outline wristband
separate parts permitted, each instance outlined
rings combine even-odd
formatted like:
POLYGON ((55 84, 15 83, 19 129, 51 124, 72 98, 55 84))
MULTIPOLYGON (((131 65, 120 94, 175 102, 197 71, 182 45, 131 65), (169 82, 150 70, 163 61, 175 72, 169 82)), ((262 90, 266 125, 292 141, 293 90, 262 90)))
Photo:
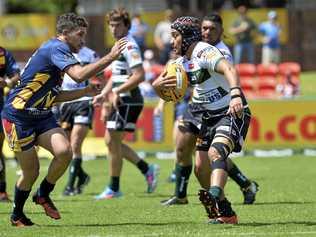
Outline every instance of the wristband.
POLYGON ((240 97, 241 99, 241 95, 237 94, 233 95, 231 95, 231 99, 237 98, 240 97))
POLYGON ((231 91, 235 89, 241 90, 242 89, 238 86, 234 86, 236 87, 231 87, 230 90, 231 91))

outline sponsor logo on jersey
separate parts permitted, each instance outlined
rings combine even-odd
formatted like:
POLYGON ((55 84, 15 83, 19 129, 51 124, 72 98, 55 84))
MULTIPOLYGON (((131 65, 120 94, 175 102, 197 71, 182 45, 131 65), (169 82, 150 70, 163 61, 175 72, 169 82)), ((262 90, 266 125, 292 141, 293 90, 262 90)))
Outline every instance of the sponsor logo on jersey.
POLYGON ((199 57, 200 58, 204 52, 212 49, 212 47, 210 46, 208 47, 207 47, 201 50, 197 53, 197 57, 199 57))
POLYGON ((138 52, 132 52, 131 55, 132 59, 135 60, 136 60, 140 59, 140 56, 138 52))

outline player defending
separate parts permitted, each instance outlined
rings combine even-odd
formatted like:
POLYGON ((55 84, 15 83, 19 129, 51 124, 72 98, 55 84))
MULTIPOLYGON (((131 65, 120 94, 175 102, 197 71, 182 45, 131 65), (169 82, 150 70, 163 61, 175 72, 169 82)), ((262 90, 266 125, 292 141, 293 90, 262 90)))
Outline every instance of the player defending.
MULTIPOLYGON (((210 15, 203 18, 202 25, 202 40, 214 46, 219 49, 226 59, 228 61, 233 65, 233 58, 231 53, 229 49, 221 39, 223 32, 223 25, 222 18, 217 14, 215 13, 210 15)), ((234 162, 229 158, 227 158, 227 168, 228 176, 238 184, 243 194, 244 198, 244 204, 251 204, 255 201, 255 197, 258 190, 258 184, 255 182, 250 180, 242 173, 234 162)), ((209 185, 209 176, 207 166, 208 161, 207 156, 208 146, 204 147, 202 146, 197 152, 195 163, 195 173, 200 183, 203 188, 208 189, 209 185)), ((200 119, 202 118, 200 115, 200 119)))
POLYGON ((119 8, 111 11, 108 15, 108 22, 110 30, 116 40, 126 36, 128 42, 126 48, 122 53, 117 60, 113 62, 111 66, 112 70, 112 76, 100 94, 94 98, 94 103, 96 104, 103 100, 109 99, 112 110, 107 120, 106 126, 105 141, 108 147, 109 156, 110 182, 103 192, 95 197, 98 200, 115 198, 121 196, 120 187, 120 177, 123 164, 123 158, 128 160, 138 167, 144 176, 147 182, 147 192, 151 193, 155 190, 157 183, 158 165, 149 165, 143 160, 138 157, 137 153, 126 144, 122 143, 124 132, 134 132, 137 120, 142 110, 144 102, 138 86, 144 79, 144 71, 142 62, 140 49, 132 37, 128 33, 130 26, 130 18, 128 13, 125 9, 119 8))
POLYGON ((35 52, 26 65, 21 76, 21 83, 10 92, 2 112, 2 121, 8 143, 18 160, 21 167, 22 173, 16 184, 15 189, 13 212, 10 219, 13 226, 30 226, 34 224, 24 213, 24 205, 39 174, 39 162, 35 145, 42 147, 51 152, 53 157, 46 176, 33 196, 33 202, 42 206, 48 216, 54 219, 61 219, 60 214, 49 196, 58 180, 64 173, 72 158, 72 152, 68 138, 63 129, 59 127, 51 110, 54 103, 73 100, 86 95, 94 95, 98 92, 95 87, 91 86, 69 92, 60 90, 62 82, 61 73, 66 73, 78 83, 85 81, 106 67, 119 56, 127 43, 124 39, 117 42, 108 54, 96 62, 82 67, 72 53, 77 53, 84 43, 88 25, 85 19, 72 13, 59 16, 57 23, 57 37, 46 42, 35 52))
MULTIPOLYGON (((0 47, 0 104, 0 111, 2 110, 4 102, 4 88, 7 87, 10 89, 14 87, 17 83, 20 78, 20 71, 18 66, 16 62, 11 53, 4 48, 0 47)), ((6 191, 6 176, 5 163, 5 159, 4 155, 2 151, 4 138, 3 128, 1 124, 0 129, 0 202, 11 202, 6 191)))
MULTIPOLYGON (((190 82, 193 88, 192 104, 191 113, 203 113, 202 126, 200 133, 202 138, 210 144, 208 151, 209 160, 207 164, 208 169, 212 168, 210 179, 210 186, 209 190, 200 190, 199 194, 200 199, 206 210, 209 217, 210 223, 229 223, 234 224, 238 222, 236 214, 232 209, 229 201, 225 198, 224 189, 227 178, 227 157, 233 151, 240 151, 242 143, 245 137, 250 121, 250 112, 246 101, 239 86, 239 79, 236 71, 217 48, 201 41, 202 39, 200 21, 194 17, 180 17, 171 24, 173 49, 179 54, 183 56, 176 61, 182 64, 188 74, 190 82)), ((154 88, 167 87, 174 87, 176 84, 176 78, 166 77, 163 73, 153 84, 154 88)), ((205 144, 197 142, 197 151, 199 146, 205 144)))
MULTIPOLYGON (((62 195, 70 196, 82 193, 83 187, 89 182, 90 178, 88 174, 82 169, 82 144, 89 130, 92 126, 93 114, 92 97, 85 96, 72 101, 62 103, 59 108, 60 117, 59 120, 61 127, 66 131, 69 136, 73 154, 73 158, 69 167, 69 173, 67 185, 62 195)), ((96 62, 99 58, 95 51, 85 46, 80 49, 80 51, 74 55, 81 65, 85 65, 96 62)), ((65 74, 63 80, 62 89, 69 91, 88 86, 89 81, 85 81, 81 83, 74 82, 68 74, 65 74)))

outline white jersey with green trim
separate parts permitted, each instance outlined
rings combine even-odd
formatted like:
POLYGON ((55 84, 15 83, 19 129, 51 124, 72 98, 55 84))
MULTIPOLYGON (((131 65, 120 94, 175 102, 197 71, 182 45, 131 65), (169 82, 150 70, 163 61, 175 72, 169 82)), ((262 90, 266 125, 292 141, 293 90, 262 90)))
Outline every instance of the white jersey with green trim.
MULTIPOLYGON (((142 65, 143 61, 142 62, 141 52, 139 48, 139 47, 135 41, 132 36, 129 35, 126 37, 128 42, 125 48, 118 58, 114 61, 113 61, 111 65, 112 73, 112 78, 113 88, 117 87, 126 82, 129 78, 132 72, 131 71, 132 68, 137 66, 142 65)), ((125 93, 120 93, 120 96, 131 96, 130 92, 123 92, 125 93)))
POLYGON ((228 106, 230 102, 230 87, 228 82, 223 75, 219 74, 215 70, 217 63, 221 60, 226 58, 219 50, 219 49, 207 43, 203 42, 198 42, 193 51, 190 59, 184 56, 177 59, 176 62, 181 63, 186 71, 190 81, 190 83, 193 88, 192 102, 194 103, 201 104, 205 110, 216 110, 224 108, 228 106))

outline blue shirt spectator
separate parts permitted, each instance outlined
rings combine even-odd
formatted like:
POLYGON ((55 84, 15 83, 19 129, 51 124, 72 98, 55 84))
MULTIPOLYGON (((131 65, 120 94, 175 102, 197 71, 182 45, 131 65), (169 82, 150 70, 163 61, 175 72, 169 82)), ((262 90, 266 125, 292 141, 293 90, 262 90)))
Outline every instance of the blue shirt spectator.
POLYGON ((131 27, 129 31, 129 32, 132 36, 140 48, 143 57, 144 50, 146 49, 146 35, 149 29, 148 25, 142 21, 141 17, 139 14, 135 14, 132 19, 131 23, 131 27))
POLYGON ((279 38, 281 30, 279 25, 277 22, 277 13, 274 11, 270 11, 268 14, 268 21, 264 22, 259 25, 259 31, 262 35, 262 45, 263 43, 262 52, 262 63, 264 64, 275 63, 279 63, 280 61, 280 43, 279 38))

